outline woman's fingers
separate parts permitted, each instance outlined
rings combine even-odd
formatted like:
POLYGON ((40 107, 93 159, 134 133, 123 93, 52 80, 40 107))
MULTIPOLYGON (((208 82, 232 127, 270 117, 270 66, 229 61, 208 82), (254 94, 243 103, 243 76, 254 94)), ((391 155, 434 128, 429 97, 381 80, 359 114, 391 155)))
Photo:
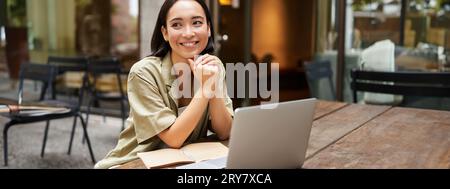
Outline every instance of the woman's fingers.
POLYGON ((192 71, 194 71, 196 66, 195 67, 196 63, 191 59, 188 59, 188 62, 190 67, 192 71))
POLYGON ((220 61, 216 56, 210 55, 209 54, 205 54, 205 55, 200 56, 195 60, 196 64, 199 64, 204 65, 212 62, 216 62, 220 61))
POLYGON ((202 62, 207 56, 209 54, 204 54, 206 55, 200 55, 196 56, 194 61, 195 61, 196 64, 198 64, 202 62))
POLYGON ((199 63, 201 64, 205 64, 215 59, 212 59, 215 57, 208 55, 204 55, 202 58, 201 62, 199 63))
POLYGON ((220 72, 219 64, 221 63, 220 59, 217 57, 212 55, 206 54, 201 56, 196 57, 195 61, 190 61, 191 68, 194 70, 201 68, 202 72, 202 75, 207 74, 205 75, 215 74, 219 72, 220 72))
POLYGON ((217 57, 209 55, 207 55, 202 59, 203 60, 199 63, 203 65, 212 63, 217 64, 221 61, 217 58, 217 57))
POLYGON ((218 71, 218 66, 214 64, 205 64, 207 65, 202 65, 204 70, 205 70, 206 74, 216 74, 218 71))

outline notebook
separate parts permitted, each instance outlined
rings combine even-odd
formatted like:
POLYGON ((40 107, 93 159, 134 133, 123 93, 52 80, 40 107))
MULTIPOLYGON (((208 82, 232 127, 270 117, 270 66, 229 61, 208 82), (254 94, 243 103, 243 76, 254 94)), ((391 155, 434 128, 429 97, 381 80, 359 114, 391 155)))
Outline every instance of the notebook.
POLYGON ((199 143, 195 143, 189 144, 179 149, 166 148, 148 152, 138 153, 138 156, 143 162, 148 169, 161 168, 173 166, 181 164, 194 163, 218 158, 222 157, 226 157, 228 153, 228 148, 219 142, 203 142, 199 143))

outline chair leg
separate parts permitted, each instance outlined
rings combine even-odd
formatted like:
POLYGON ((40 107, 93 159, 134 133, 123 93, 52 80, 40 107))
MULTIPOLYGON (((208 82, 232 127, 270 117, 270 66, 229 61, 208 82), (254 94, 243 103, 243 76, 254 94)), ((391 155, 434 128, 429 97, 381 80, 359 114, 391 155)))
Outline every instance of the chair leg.
POLYGON ((121 107, 121 111, 122 125, 121 131, 123 131, 125 127, 125 118, 126 120, 125 115, 125 106, 122 98, 120 102, 121 107))
POLYGON ((44 156, 46 144, 48 133, 50 123, 49 119, 47 122, 46 120, 46 125, 44 134, 43 143, 41 151, 41 158, 45 157, 44 156))
MULTIPOLYGON (((91 110, 91 108, 93 104, 94 100, 93 102, 94 98, 92 96, 90 100, 89 101, 89 102, 86 115, 86 127, 88 126, 89 118, 91 110)), ((82 143, 83 145, 85 141, 85 137, 83 134, 82 143)))
POLYGON ((77 116, 74 116, 73 126, 72 128, 70 140, 69 144, 68 155, 72 154, 71 153, 71 150, 74 136, 77 122, 77 116))
POLYGON ((89 119, 90 114, 92 105, 93 104, 92 97, 89 101, 89 102, 86 114, 86 125, 88 125, 89 119))
POLYGON ((84 134, 88 147, 91 158, 91 159, 94 165, 96 162, 95 157, 93 153, 90 141, 87 130, 86 125, 86 124, 83 119, 83 118, 80 113, 78 116, 80 118, 81 124, 82 125, 84 134))
POLYGON ((8 138, 7 133, 9 129, 13 124, 12 122, 8 122, 7 124, 6 122, 3 132, 3 136, 4 152, 4 166, 8 166, 8 138))
POLYGON ((52 94, 52 99, 55 100, 56 98, 56 90, 55 86, 56 88, 56 83, 54 82, 51 84, 52 86, 51 94, 52 92, 51 96, 52 94))

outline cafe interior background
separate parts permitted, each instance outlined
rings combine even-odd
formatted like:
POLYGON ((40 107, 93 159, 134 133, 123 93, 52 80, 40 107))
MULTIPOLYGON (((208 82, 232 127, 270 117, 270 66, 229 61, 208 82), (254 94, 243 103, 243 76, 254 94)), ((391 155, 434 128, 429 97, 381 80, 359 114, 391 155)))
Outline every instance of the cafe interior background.
MULTIPOLYGON (((345 54, 345 70, 349 70, 359 65, 361 52, 378 41, 391 40, 398 48, 395 64, 408 66, 418 69, 443 70, 450 45, 449 29, 450 25, 450 4, 448 0, 346 0, 344 10, 339 9, 340 1, 332 0, 304 1, 300 2, 293 0, 256 0, 250 1, 228 0, 209 0, 208 3, 213 14, 216 28, 217 49, 216 54, 226 63, 249 62, 279 63, 281 78, 281 100, 287 100, 310 96, 303 67, 304 63, 308 61, 331 60, 334 73, 333 84, 343 80, 337 90, 338 100, 350 101, 348 82, 349 75, 346 71, 337 81, 336 67, 339 54, 345 54), (339 49, 339 31, 345 33, 345 49, 339 49), (339 30, 340 23, 345 23, 344 30, 339 30), (345 12, 345 17, 339 14, 345 12)), ((125 70, 129 69, 133 64, 150 53, 149 41, 152 31, 152 18, 157 12, 163 1, 113 0, 67 0, 63 1, 45 0, 2 0, 0 65, 2 71, 13 80, 17 78, 20 64, 27 60, 38 63, 46 63, 48 55, 79 55, 118 56, 125 70)), ((114 83, 109 83, 106 78, 102 86, 115 91, 114 83)), ((78 82, 75 75, 66 77, 66 83, 78 82)), ((320 89, 319 94, 326 98, 332 98, 328 91, 320 89)))
MULTIPOLYGON (((429 72, 450 72, 450 0, 272 0, 206 0, 213 16, 216 41, 216 54, 225 63, 278 63, 280 75, 280 101, 284 101, 307 98, 313 96, 324 100, 352 102, 352 95, 350 87, 350 69, 361 67, 365 51, 378 42, 386 42, 395 44, 395 55, 394 59, 395 69, 406 69, 429 72), (332 83, 309 83, 305 71, 305 63, 324 61, 329 61, 333 72, 332 83)), ((114 56, 120 60, 123 70, 121 77, 124 91, 126 88, 127 72, 135 62, 150 54, 150 41, 155 19, 164 0, 0 0, 0 98, 16 100, 19 68, 25 62, 46 64, 49 56, 75 56, 80 55, 101 57, 106 56, 114 56)), ((58 87, 62 88, 60 96, 74 96, 81 85, 81 73, 68 73, 58 79, 58 87)), ((427 108, 441 110, 450 110, 449 98, 409 98, 411 107, 427 108)), ((120 117, 118 103, 106 103, 101 105, 97 104, 93 114, 120 117)), ((117 91, 119 88, 112 75, 103 75, 95 87, 104 91, 117 91)), ((234 108, 258 104, 266 99, 233 98, 234 108)))

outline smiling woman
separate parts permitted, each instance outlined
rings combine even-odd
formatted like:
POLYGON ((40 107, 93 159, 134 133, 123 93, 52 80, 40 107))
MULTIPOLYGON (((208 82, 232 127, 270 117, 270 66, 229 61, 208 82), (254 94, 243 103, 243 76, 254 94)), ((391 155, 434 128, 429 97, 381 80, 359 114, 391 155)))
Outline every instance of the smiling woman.
POLYGON ((117 146, 101 161, 96 164, 95 168, 108 168, 134 160, 138 158, 137 153, 149 151, 167 147, 179 148, 185 144, 197 141, 202 138, 206 137, 208 129, 216 133, 219 139, 225 140, 229 137, 233 115, 232 101, 227 94, 226 88, 214 87, 219 91, 217 96, 205 95, 210 89, 206 86, 225 86, 224 68, 220 59, 215 56, 207 54, 213 52, 214 48, 213 28, 209 11, 203 0, 166 0, 160 11, 152 39, 152 55, 136 63, 131 69, 128 78, 128 94, 130 106, 130 115, 127 121, 127 128, 121 133, 117 146), (200 83, 199 89, 191 92, 187 95, 177 96, 181 88, 177 87, 178 83, 189 83, 189 91, 193 83, 200 83), (174 68, 186 68, 178 75, 173 75, 179 71, 174 68), (191 79, 192 74, 195 79, 191 79))
POLYGON ((182 62, 188 62, 184 59, 188 58, 192 59, 207 47, 208 37, 211 36, 210 29, 204 12, 199 4, 188 2, 190 1, 181 1, 173 6, 168 13, 167 18, 167 24, 163 27, 161 29, 165 41, 168 41, 172 50, 172 59, 175 63, 182 62))
POLYGON ((173 4, 177 1, 166 1, 166 2, 161 9, 154 32, 151 47, 152 45, 153 56, 161 57, 167 54, 169 51, 178 46, 174 38, 181 35, 190 35, 195 34, 198 39, 202 39, 202 43, 206 41, 205 36, 205 32, 207 32, 207 46, 203 46, 204 44, 199 45, 198 49, 202 51, 192 55, 191 58, 195 55, 208 53, 212 53, 214 50, 214 35, 210 35, 214 32, 211 22, 211 17, 205 4, 201 1, 195 1, 199 4, 194 4, 187 2, 180 1, 179 5, 173 4), (190 10, 192 12, 182 12, 182 11, 190 10), (169 31, 172 37, 173 38, 169 38, 169 31), (189 29, 186 34, 185 29, 189 29), (170 3, 174 6, 171 8, 170 3))

